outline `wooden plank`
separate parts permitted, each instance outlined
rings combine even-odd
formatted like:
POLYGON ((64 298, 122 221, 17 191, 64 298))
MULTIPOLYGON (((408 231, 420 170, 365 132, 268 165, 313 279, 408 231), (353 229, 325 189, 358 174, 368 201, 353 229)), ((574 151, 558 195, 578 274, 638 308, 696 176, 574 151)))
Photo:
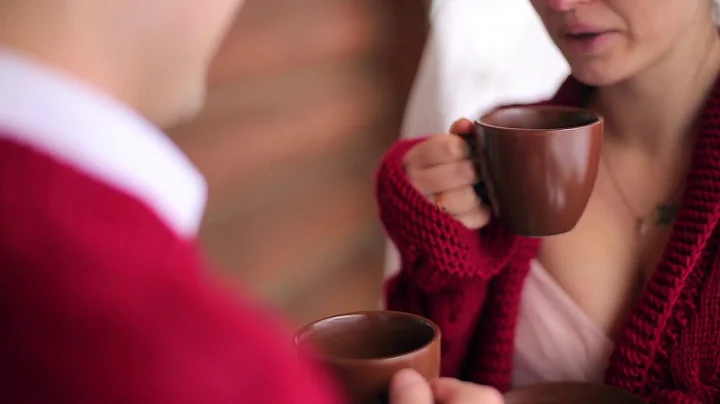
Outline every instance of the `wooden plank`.
POLYGON ((298 327, 320 318, 352 311, 377 309, 382 287, 382 267, 384 260, 384 244, 377 243, 361 251, 347 262, 339 265, 337 270, 327 275, 313 284, 306 287, 296 288, 283 299, 276 302, 280 309, 294 321, 294 325, 298 327))
POLYGON ((338 144, 345 144, 350 140, 344 136, 351 136, 381 117, 383 108, 383 97, 369 89, 351 93, 340 94, 321 102, 309 103, 301 107, 284 111, 271 111, 265 118, 247 122, 237 121, 233 119, 215 120, 201 124, 180 128, 173 132, 180 145, 187 151, 189 156, 207 176, 210 188, 210 210, 215 206, 215 200, 224 198, 228 190, 242 186, 266 167, 291 163, 304 154, 315 153, 327 149, 337 149, 338 144))
POLYGON ((357 246, 353 244, 368 234, 368 226, 374 226, 376 213, 372 201, 371 185, 364 181, 350 181, 346 180, 329 187, 313 190, 315 192, 289 196, 285 203, 230 217, 207 227, 201 234, 210 254, 215 260, 268 297, 278 296, 277 291, 283 291, 319 271, 328 270, 327 265, 320 265, 324 261, 332 263, 349 252, 353 253, 357 246))
POLYGON ((227 38, 210 74, 210 84, 223 83, 237 77, 250 76, 276 75, 319 60, 340 60, 361 58, 373 50, 375 43, 380 40, 377 20, 364 2, 344 0, 331 2, 322 6, 296 1, 286 1, 281 13, 277 8, 271 18, 258 18, 253 16, 250 4, 246 13, 242 13, 227 38))
POLYGON ((207 226, 211 226, 216 222, 221 222, 233 216, 257 211, 263 207, 278 204, 286 204, 290 195, 314 195, 318 189, 331 188, 341 181, 361 181, 369 185, 373 183, 373 178, 384 147, 376 142, 366 141, 377 131, 364 131, 356 135, 347 136, 348 143, 335 148, 319 150, 311 150, 295 160, 289 161, 282 165, 267 166, 255 172, 238 186, 225 190, 222 194, 222 198, 212 198, 212 208, 207 211, 205 222, 207 226))
POLYGON ((279 305, 283 311, 301 321, 342 310, 375 307, 380 290, 384 241, 375 213, 373 174, 384 148, 397 137, 402 111, 424 39, 423 10, 417 0, 249 0, 247 10, 240 16, 214 64, 211 75, 207 106, 199 118, 169 131, 206 175, 210 186, 210 201, 201 237, 210 257, 262 297, 279 305))
POLYGON ((210 88, 204 112, 194 120, 194 126, 202 126, 205 121, 232 118, 247 120, 263 119, 270 113, 281 114, 285 111, 315 103, 322 103, 326 98, 346 94, 376 92, 380 97, 389 98, 394 95, 387 91, 387 85, 377 68, 366 63, 360 63, 353 59, 340 62, 321 60, 314 64, 306 66, 299 66, 281 75, 260 77, 254 76, 239 77, 233 81, 229 81, 210 88))

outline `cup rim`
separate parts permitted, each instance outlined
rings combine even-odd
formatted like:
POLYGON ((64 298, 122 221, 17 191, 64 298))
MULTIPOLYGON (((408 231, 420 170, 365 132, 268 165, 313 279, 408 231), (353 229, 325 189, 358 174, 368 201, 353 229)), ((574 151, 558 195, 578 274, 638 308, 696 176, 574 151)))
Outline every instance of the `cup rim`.
POLYGON ((363 358, 365 359, 336 357, 326 355, 312 351, 311 356, 322 360, 340 364, 363 364, 369 361, 376 362, 384 362, 406 357, 426 350, 426 349, 439 341, 441 337, 441 331, 438 325, 431 320, 425 317, 411 313, 401 311, 389 310, 362 310, 348 312, 327 316, 311 322, 301 327, 294 335, 293 342, 296 349, 300 347, 300 338, 312 327, 329 320, 345 317, 364 316, 370 314, 383 313, 391 315, 415 319, 420 321, 429 326, 433 331, 433 337, 427 342, 415 350, 399 354, 374 358, 363 358))
POLYGON ((590 127, 604 123, 604 116, 595 110, 587 108, 567 106, 557 105, 550 105, 528 104, 526 105, 512 105, 495 108, 485 113, 479 118, 473 121, 475 125, 494 129, 505 130, 511 130, 517 132, 521 132, 525 134, 531 134, 542 135, 548 132, 565 132, 574 131, 578 129, 590 127), (552 110, 574 112, 583 112, 591 114, 595 116, 595 120, 587 124, 563 128, 540 129, 526 128, 519 128, 507 126, 493 125, 482 121, 494 113, 509 109, 537 109, 552 110))

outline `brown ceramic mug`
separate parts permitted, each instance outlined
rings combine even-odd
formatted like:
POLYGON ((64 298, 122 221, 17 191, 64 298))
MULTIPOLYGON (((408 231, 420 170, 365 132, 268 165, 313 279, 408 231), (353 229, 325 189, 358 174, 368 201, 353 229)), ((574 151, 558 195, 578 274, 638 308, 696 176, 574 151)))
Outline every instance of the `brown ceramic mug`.
POLYGON ((295 344, 301 353, 319 361, 330 369, 343 387, 353 404, 367 404, 386 403, 390 382, 394 374, 403 368, 412 368, 429 380, 439 377, 440 357, 440 331, 436 324, 425 318, 408 313, 389 311, 365 311, 339 315, 323 319, 305 326, 295 335, 295 344))
POLYGON ((497 109, 483 116, 475 122, 475 134, 462 136, 469 142, 482 182, 475 188, 483 202, 488 203, 504 227, 515 234, 532 237, 556 235, 570 231, 578 222, 586 207, 593 189, 600 163, 604 122, 599 114, 586 109, 558 106, 529 105, 497 109))
POLYGON ((620 389, 603 385, 575 382, 560 382, 552 383, 540 384, 511 391, 504 395, 505 404, 623 404, 643 404, 644 401, 625 391, 620 389))

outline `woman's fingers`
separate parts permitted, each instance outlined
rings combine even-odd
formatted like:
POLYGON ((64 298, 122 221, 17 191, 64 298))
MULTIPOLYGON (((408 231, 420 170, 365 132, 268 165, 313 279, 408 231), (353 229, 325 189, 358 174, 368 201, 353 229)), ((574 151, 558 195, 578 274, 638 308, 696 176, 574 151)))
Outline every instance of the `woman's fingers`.
POLYGON ((431 198, 442 210, 455 217, 463 216, 472 212, 481 206, 481 202, 477 196, 472 185, 468 185, 453 189, 436 194, 431 198))
POLYGON ((459 136, 451 134, 443 134, 433 136, 423 142, 419 143, 406 153, 404 160, 404 165, 407 170, 419 170, 440 165, 456 162, 468 158, 469 151, 469 147, 465 141, 459 136))
POLYGON ((491 216, 490 212, 487 208, 481 207, 467 214, 455 217, 455 219, 459 221, 468 228, 473 230, 478 229, 484 227, 489 223, 491 216))
POLYGON ((410 369, 405 369, 400 371, 393 377, 390 388, 390 404, 435 404, 430 386, 426 380, 421 375, 415 371, 410 369))
POLYGON ((464 224, 467 228, 476 229, 483 227, 489 222, 491 215, 490 211, 477 196, 472 186, 465 186, 436 194, 430 199, 442 210, 464 224))
POLYGON ((503 404, 504 400, 501 394, 494 388, 467 382, 462 382, 455 379, 445 378, 441 378, 431 382, 432 390, 437 404, 503 404))
POLYGON ((406 172, 409 179, 414 186, 424 195, 431 195, 466 186, 471 185, 477 182, 477 176, 472 162, 468 160, 463 160, 427 168, 419 169, 408 169, 406 172))
POLYGON ((452 124, 450 129, 450 133, 458 135, 468 134, 474 132, 474 124, 470 120, 462 118, 456 121, 452 124))
POLYGON ((490 218, 490 211, 482 203, 476 195, 473 189, 473 185, 480 181, 475 165, 469 156, 470 150, 467 142, 457 135, 472 133, 475 124, 465 118, 455 122, 450 129, 451 134, 436 135, 412 148, 405 156, 403 163, 408 178, 415 188, 442 209, 469 228, 476 229, 485 226, 490 218))

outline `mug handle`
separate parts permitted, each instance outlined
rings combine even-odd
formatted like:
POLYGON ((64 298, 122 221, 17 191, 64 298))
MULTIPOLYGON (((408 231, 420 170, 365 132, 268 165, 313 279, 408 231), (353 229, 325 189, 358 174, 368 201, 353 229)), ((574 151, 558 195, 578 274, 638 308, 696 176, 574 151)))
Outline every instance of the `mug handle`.
MULTIPOLYGON (((459 134, 459 137, 465 141, 469 148, 475 171, 480 179, 482 174, 481 164, 479 160, 480 152, 478 148, 478 143, 476 135, 473 133, 459 134)), ((490 200, 488 191, 485 184, 482 180, 473 185, 473 187, 476 194, 484 204, 490 206, 490 200)))

